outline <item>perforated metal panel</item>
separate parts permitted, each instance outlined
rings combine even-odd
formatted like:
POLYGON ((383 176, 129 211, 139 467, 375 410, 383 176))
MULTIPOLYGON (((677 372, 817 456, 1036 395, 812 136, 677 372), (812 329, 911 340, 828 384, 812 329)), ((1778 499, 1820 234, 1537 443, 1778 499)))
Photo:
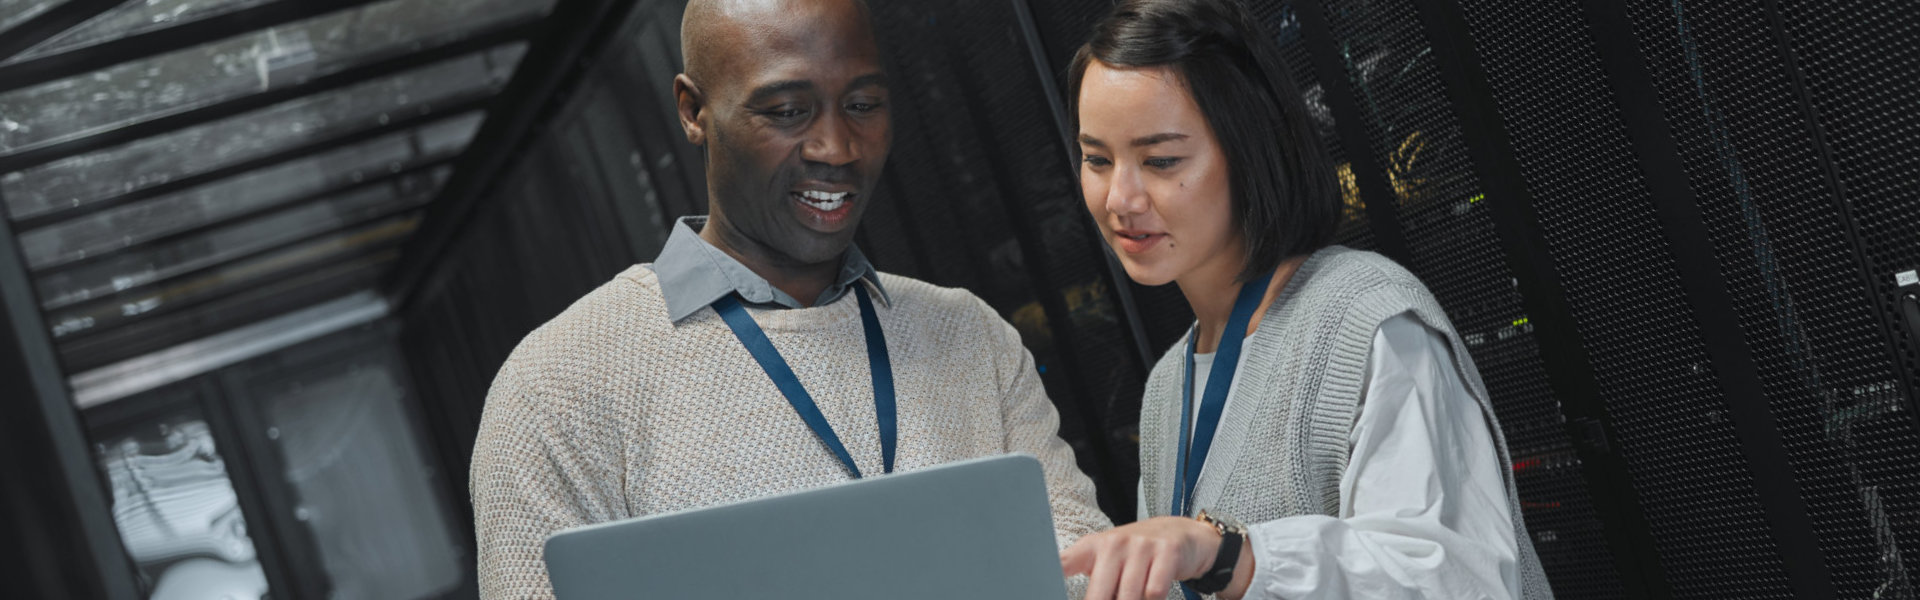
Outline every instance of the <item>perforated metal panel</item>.
POLYGON ((1032 15, 1044 54, 1048 61, 1049 73, 1055 76, 1060 84, 1059 89, 1064 90, 1066 70, 1077 49, 1089 39, 1093 26, 1110 11, 1116 2, 1112 0, 1027 0, 1025 4, 1032 15))
POLYGON ((1355 185, 1353 171, 1347 158, 1346 151, 1338 136, 1334 116, 1325 99, 1325 89, 1316 76, 1294 3, 1290 1, 1250 3, 1250 9, 1268 34, 1273 36, 1282 54, 1283 61, 1311 116, 1329 161, 1334 164, 1344 197, 1345 209, 1336 243, 1354 248, 1371 250, 1377 247, 1366 214, 1364 201, 1355 185))
MULTIPOLYGON (((1911 3, 1880 0, 1849 0, 1814 2, 1781 0, 1777 2, 1810 99, 1830 150, 1834 174, 1843 189, 1843 199, 1850 208, 1866 260, 1874 300, 1885 310, 1893 310, 1898 272, 1920 268, 1920 202, 1915 193, 1915 173, 1920 172, 1920 147, 1913 142, 1920 129, 1920 116, 1915 99, 1920 97, 1920 35, 1920 14, 1911 3)), ((1920 349, 1896 317, 1886 320, 1906 373, 1920 372, 1920 349)), ((1916 398, 1909 396, 1907 410, 1914 410, 1916 398)))
POLYGON ((1642 503, 1670 584, 1677 597, 1791 598, 1777 547, 1756 494, 1751 471, 1727 414, 1728 402, 1706 350, 1642 174, 1578 3, 1570 0, 1466 0, 1462 5, 1575 317, 1642 503))
MULTIPOLYGON (((1807 92, 1831 154, 1831 167, 1851 213, 1876 308, 1885 311, 1884 327, 1896 350, 1896 371, 1903 373, 1910 384, 1903 409, 1911 420, 1920 408, 1920 343, 1916 343, 1920 320, 1903 320, 1895 302, 1916 290, 1912 286, 1896 287, 1896 274, 1920 268, 1920 201, 1915 192, 1915 173, 1920 173, 1920 148, 1912 142, 1920 132, 1920 111, 1915 111, 1920 85, 1915 73, 1920 67, 1920 12, 1901 2, 1851 0, 1835 2, 1778 2, 1787 34, 1803 75, 1807 92)), ((1920 534, 1912 508, 1920 499, 1911 486, 1882 490, 1896 507, 1891 525, 1899 533, 1908 557, 1912 557, 1920 534)), ((1920 457, 1909 454, 1889 460, 1863 461, 1862 469, 1880 479, 1915 481, 1908 467, 1920 461, 1920 457)), ((1892 419, 1853 431, 1864 440, 1902 437, 1892 419)), ((1909 572, 1916 567, 1911 559, 1904 563, 1909 572)))
POLYGON ((1116 290, 1127 283, 1113 281, 1096 228, 1088 216, 1066 147, 1025 35, 1012 3, 982 3, 966 0, 929 1, 873 4, 875 28, 890 65, 894 143, 878 200, 861 225, 864 247, 880 269, 919 277, 940 285, 965 287, 988 302, 1019 329, 1061 418, 1061 437, 1074 447, 1082 468, 1097 481, 1102 508, 1118 520, 1134 516, 1132 485, 1138 478, 1137 423, 1145 369, 1116 290))
POLYGON ((1502 198, 1488 198, 1480 188, 1430 48, 1411 2, 1362 0, 1331 2, 1325 8, 1347 75, 1365 118, 1368 149, 1385 169, 1399 222, 1413 255, 1410 267, 1435 294, 1466 341, 1485 381, 1509 445, 1526 521, 1555 592, 1562 598, 1612 598, 1624 594, 1560 407, 1548 381, 1539 346, 1488 210, 1502 198))
MULTIPOLYGON (((1920 552, 1920 477, 1914 466, 1920 462, 1913 431, 1920 395, 1920 353, 1914 332, 1920 329, 1920 322, 1903 319, 1894 303, 1914 289, 1896 289, 1896 273, 1920 268, 1920 200, 1915 193, 1915 173, 1920 173, 1920 149, 1912 142, 1920 132, 1920 113, 1915 110, 1920 84, 1914 73, 1920 66, 1920 13, 1910 3, 1850 0, 1834 2, 1777 2, 1783 22, 1830 154, 1830 166, 1852 216, 1873 308, 1882 312, 1880 325, 1894 347, 1892 370, 1909 381, 1904 404, 1883 409, 1905 412, 1853 423, 1846 441, 1864 483, 1859 496, 1864 504, 1882 503, 1882 509, 1868 509, 1877 548, 1888 549, 1896 545, 1903 553, 1883 556, 1875 580, 1886 581, 1898 570, 1907 581, 1892 586, 1914 598, 1915 552, 1920 552)), ((1860 380, 1873 380, 1882 374, 1872 371, 1860 380)), ((1880 353, 1865 355, 1877 361, 1880 353)))
MULTIPOLYGON (((1783 436, 1833 580, 1843 598, 1912 598, 1914 591, 1905 557, 1919 532, 1920 444, 1902 405, 1897 373, 1843 219, 1815 137, 1763 2, 1693 2, 1638 0, 1628 6, 1706 222, 1770 406, 1783 436)), ((1843 117, 1833 125, 1848 133, 1898 131, 1898 114, 1869 123, 1843 117)), ((1854 49, 1824 45, 1810 49, 1810 61, 1823 64, 1854 49)), ((1835 106, 1859 110, 1858 96, 1842 93, 1835 106)), ((1910 121, 1904 135, 1920 132, 1920 122, 1910 121)))

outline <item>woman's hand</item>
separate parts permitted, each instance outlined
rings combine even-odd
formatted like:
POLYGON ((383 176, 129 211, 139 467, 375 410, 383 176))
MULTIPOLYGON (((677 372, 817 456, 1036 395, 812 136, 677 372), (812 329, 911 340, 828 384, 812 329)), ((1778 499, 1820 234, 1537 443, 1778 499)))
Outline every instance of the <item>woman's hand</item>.
MULTIPOLYGON (((1089 574, 1086 600, 1163 600, 1175 582, 1198 577, 1211 569, 1222 538, 1214 528, 1196 519, 1180 517, 1156 517, 1083 537, 1061 554, 1064 575, 1089 574)), ((1242 549, 1243 557, 1251 553, 1242 549)))

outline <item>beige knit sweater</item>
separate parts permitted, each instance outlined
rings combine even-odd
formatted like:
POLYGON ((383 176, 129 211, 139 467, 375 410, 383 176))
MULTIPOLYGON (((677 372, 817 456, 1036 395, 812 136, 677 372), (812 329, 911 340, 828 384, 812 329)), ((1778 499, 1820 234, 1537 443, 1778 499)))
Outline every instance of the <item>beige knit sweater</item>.
MULTIPOLYGON (((622 273, 525 338, 502 367, 489 393, 473 457, 471 487, 476 519, 480 593, 486 599, 552 597, 541 553, 546 536, 558 530, 585 524, 725 503, 849 480, 842 466, 815 436, 711 308, 671 324, 654 272, 642 264, 622 273)), ((874 296, 893 365, 898 407, 897 471, 1018 451, 1036 455, 1045 469, 1059 545, 1110 525, 1095 504, 1092 482, 1077 469, 1071 449, 1056 436, 1058 418, 1017 335, 987 304, 967 292, 883 273, 890 304, 874 296)), ((864 474, 882 472, 869 368, 857 300, 850 294, 825 307, 750 311, 808 390, 864 474)))

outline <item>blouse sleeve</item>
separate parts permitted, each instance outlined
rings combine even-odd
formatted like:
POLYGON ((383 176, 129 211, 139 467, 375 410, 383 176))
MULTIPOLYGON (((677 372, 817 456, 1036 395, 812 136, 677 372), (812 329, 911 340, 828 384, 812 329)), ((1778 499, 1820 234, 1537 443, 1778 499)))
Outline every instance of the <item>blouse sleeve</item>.
POLYGON ((1339 517, 1310 514, 1250 525, 1248 535, 1257 566, 1246 598, 1518 598, 1517 549, 1501 464, 1485 416, 1453 368, 1447 339, 1406 313, 1385 322, 1374 336, 1363 403, 1350 438, 1352 451, 1340 484, 1339 517))

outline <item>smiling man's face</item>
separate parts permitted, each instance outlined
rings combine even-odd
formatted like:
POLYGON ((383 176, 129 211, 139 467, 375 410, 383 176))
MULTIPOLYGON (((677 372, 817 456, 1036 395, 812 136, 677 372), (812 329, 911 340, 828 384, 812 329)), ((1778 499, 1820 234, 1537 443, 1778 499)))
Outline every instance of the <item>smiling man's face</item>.
POLYGON ((891 142, 887 82, 863 6, 848 0, 754 0, 726 3, 723 10, 688 17, 716 19, 687 28, 689 34, 708 37, 688 43, 689 72, 680 83, 682 123, 691 141, 706 148, 712 229, 736 251, 756 254, 776 264, 811 265, 837 261, 850 243, 883 167, 891 142))

